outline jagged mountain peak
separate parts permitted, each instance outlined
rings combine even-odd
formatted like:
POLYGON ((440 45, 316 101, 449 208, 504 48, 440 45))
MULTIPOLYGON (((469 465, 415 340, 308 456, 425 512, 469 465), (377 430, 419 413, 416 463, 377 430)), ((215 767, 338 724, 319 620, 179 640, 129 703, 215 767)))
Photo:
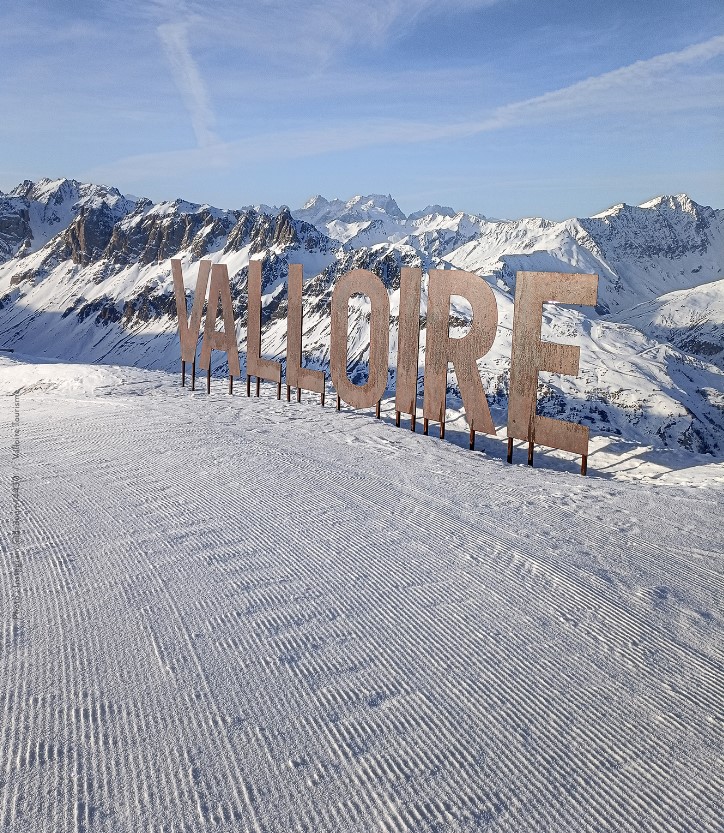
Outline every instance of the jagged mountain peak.
POLYGON ((609 207, 598 213, 591 215, 591 219, 603 219, 608 217, 617 215, 632 207, 627 204, 628 203, 622 202, 609 207))
POLYGON ((127 199, 115 188, 102 185, 83 183, 68 178, 52 179, 46 177, 35 182, 27 179, 19 184, 7 195, 3 195, 3 206, 0 212, 0 262, 14 256, 23 257, 42 248, 53 238, 64 232, 80 216, 93 211, 107 212, 111 223, 123 217, 135 207, 135 203, 127 199))
POLYGON ((416 211, 408 215, 407 216, 408 221, 412 221, 425 218, 431 216, 439 216, 452 218, 456 216, 460 213, 451 207, 436 204, 426 206, 424 209, 416 211))
POLYGON ((179 197, 172 200, 162 201, 153 205, 148 213, 160 216, 168 214, 192 214, 202 210, 204 204, 198 204, 179 197))
POLYGON ((35 181, 28 179, 24 180, 9 191, 6 196, 13 197, 25 198, 30 191, 35 185, 35 181))
POLYGON ((330 200, 320 195, 313 196, 306 202, 302 208, 293 211, 293 216, 315 225, 328 225, 333 222, 352 223, 366 222, 381 218, 390 219, 395 222, 404 222, 406 215, 402 212, 394 199, 391 195, 370 194, 366 195, 356 195, 345 201, 337 198, 330 200))
POLYGON ((351 198, 346 205, 348 210, 378 211, 400 220, 406 219, 406 215, 402 212, 393 197, 389 195, 372 194, 365 196, 358 195, 351 198))
MULTIPOLYGON (((45 204, 57 204, 79 198, 82 185, 78 180, 64 178, 54 179, 45 177, 35 181, 27 179, 21 182, 10 191, 9 196, 45 204)), ((99 186, 86 186, 86 188, 93 187, 97 188, 99 186)))
POLYGON ((245 208, 241 210, 249 210, 249 208, 253 209, 257 214, 266 214, 270 216, 276 216, 279 212, 279 207, 277 206, 264 203, 259 203, 252 206, 245 207, 245 208))
POLYGON ((705 208, 694 201, 690 196, 685 193, 671 195, 660 195, 640 204, 639 207, 643 209, 663 209, 683 211, 694 213, 699 209, 705 208))
POLYGON ((45 177, 35 181, 26 179, 15 187, 7 196, 14 197, 50 206, 69 202, 72 203, 82 199, 110 197, 115 199, 123 197, 117 189, 109 186, 87 183, 82 183, 75 179, 61 178, 53 179, 45 177))
POLYGON ((588 219, 601 219, 628 214, 629 215, 637 215, 642 212, 665 211, 684 212, 690 214, 698 214, 703 211, 712 211, 713 209, 698 203, 685 193, 671 195, 659 195, 637 205, 632 205, 624 202, 616 204, 592 216, 588 219))
MULTIPOLYGON (((315 209, 320 209, 328 207, 330 204, 330 200, 329 200, 320 194, 318 194, 309 198, 302 207, 302 210, 315 209)), ((341 205, 345 204, 341 200, 335 199, 331 201, 331 202, 341 205)))

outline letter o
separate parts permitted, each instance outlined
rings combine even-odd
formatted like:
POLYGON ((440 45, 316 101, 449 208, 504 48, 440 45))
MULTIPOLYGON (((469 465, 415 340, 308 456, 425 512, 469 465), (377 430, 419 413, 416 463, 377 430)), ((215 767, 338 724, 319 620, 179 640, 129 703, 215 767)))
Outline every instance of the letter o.
POLYGON ((369 270, 355 269, 342 276, 334 288, 331 303, 331 356, 330 369, 332 381, 341 399, 356 409, 374 406, 381 398, 386 388, 388 375, 390 303, 386 288, 380 279, 369 270), (368 381, 363 385, 357 385, 351 382, 347 375, 348 333, 348 310, 349 298, 358 292, 370 298, 371 310, 369 329, 370 337, 369 372, 368 381))

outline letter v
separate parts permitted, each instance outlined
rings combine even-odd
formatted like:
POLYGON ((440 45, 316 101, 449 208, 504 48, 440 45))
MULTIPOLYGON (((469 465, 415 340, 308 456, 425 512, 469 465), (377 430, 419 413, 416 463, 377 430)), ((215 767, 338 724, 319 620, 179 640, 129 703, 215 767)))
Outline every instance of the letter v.
POLYGON ((181 260, 177 259, 171 260, 181 353, 181 361, 195 362, 201 320, 211 266, 211 261, 200 261, 198 274, 190 319, 187 318, 187 308, 181 260))

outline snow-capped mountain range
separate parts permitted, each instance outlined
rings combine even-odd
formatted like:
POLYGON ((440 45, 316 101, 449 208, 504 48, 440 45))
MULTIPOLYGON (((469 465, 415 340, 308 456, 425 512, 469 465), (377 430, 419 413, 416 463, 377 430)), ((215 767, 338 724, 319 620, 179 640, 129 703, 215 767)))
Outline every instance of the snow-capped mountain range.
MULTIPOLYGON (((540 412, 589 425, 591 429, 657 447, 677 447, 722 456, 724 445, 724 211, 699 205, 685 195, 659 197, 639 206, 619 204, 596 216, 555 222, 540 218, 496 220, 435 205, 405 216, 391 196, 358 196, 346 201, 315 196, 298 210, 257 205, 231 211, 179 200, 159 203, 122 195, 117 189, 67 180, 24 181, 8 194, 0 193, 0 348, 14 349, 19 354, 73 361, 113 363, 174 370, 180 367, 170 257, 182 258, 189 297, 193 292, 199 259, 228 264, 243 363, 246 332, 246 282, 249 259, 263 257, 263 353, 269 357, 286 355, 286 278, 289 263, 304 265, 304 354, 308 365, 326 367, 329 356, 329 301, 336 279, 352 268, 369 268, 381 277, 391 295, 390 391, 393 387, 400 267, 457 268, 475 272, 492 287, 498 306, 498 331, 492 350, 479 364, 496 425, 505 422, 515 273, 520 270, 597 273, 600 277, 597 309, 546 306, 543 336, 581 345, 581 374, 575 379, 541 373, 540 412)), ((362 300, 352 304, 350 315, 350 374, 364 376, 368 334, 367 304, 362 300)), ((465 332, 466 304, 455 307, 452 333, 465 332)), ((420 379, 424 368, 426 295, 423 284, 420 379)), ((449 407, 460 407, 451 373, 449 407)), ((225 372, 224 354, 215 354, 214 372, 225 372)))

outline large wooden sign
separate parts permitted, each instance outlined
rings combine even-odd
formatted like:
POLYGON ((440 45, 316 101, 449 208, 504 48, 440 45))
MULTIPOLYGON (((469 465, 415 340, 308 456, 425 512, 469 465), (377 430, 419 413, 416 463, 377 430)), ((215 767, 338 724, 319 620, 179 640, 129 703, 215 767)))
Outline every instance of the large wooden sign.
MULTIPOLYGON (((580 348, 541 340, 543 303, 556 302, 577 305, 596 305, 598 275, 545 272, 517 272, 507 424, 508 462, 512 462, 514 439, 528 442, 528 462, 532 466, 534 443, 573 452, 582 456, 581 474, 586 474, 589 436, 587 427, 536 414, 538 373, 544 371, 573 375, 578 373, 580 348)), ((448 366, 454 367, 470 434, 470 448, 474 448, 476 432, 496 435, 477 363, 492 348, 498 320, 496 299, 490 286, 476 274, 459 270, 429 270, 422 430, 427 434, 429 421, 438 422, 444 438, 448 366), (448 333, 451 296, 461 296, 472 308, 472 320, 466 336, 454 338, 448 333)), ((387 387, 389 366, 390 304, 386 288, 374 273, 359 268, 343 275, 333 289, 331 305, 330 371, 337 394, 337 409, 343 401, 355 409, 374 407, 379 418, 381 399, 387 387), (350 298, 359 293, 369 299, 369 372, 365 384, 354 383, 348 376, 348 311, 350 298)), ((181 261, 171 260, 177 311, 184 385, 186 362, 193 362, 192 389, 195 381, 195 360, 207 285, 211 276, 199 367, 207 370, 207 393, 210 389, 211 350, 225 351, 229 370, 229 393, 233 392, 233 377, 241 375, 227 265, 200 262, 190 319, 187 310, 181 261), (216 330, 219 305, 222 312, 223 330, 216 330)), ((398 427, 401 414, 409 415, 413 432, 416 420, 422 270, 405 266, 401 274, 395 409, 398 427)), ((297 388, 297 402, 303 389, 320 393, 324 405, 325 373, 302 366, 302 266, 289 266, 286 371, 287 401, 292 387, 297 388)), ((254 376, 258 395, 260 378, 277 383, 277 398, 281 398, 282 362, 262 358, 261 331, 261 260, 251 260, 248 269, 247 396, 254 376)))

